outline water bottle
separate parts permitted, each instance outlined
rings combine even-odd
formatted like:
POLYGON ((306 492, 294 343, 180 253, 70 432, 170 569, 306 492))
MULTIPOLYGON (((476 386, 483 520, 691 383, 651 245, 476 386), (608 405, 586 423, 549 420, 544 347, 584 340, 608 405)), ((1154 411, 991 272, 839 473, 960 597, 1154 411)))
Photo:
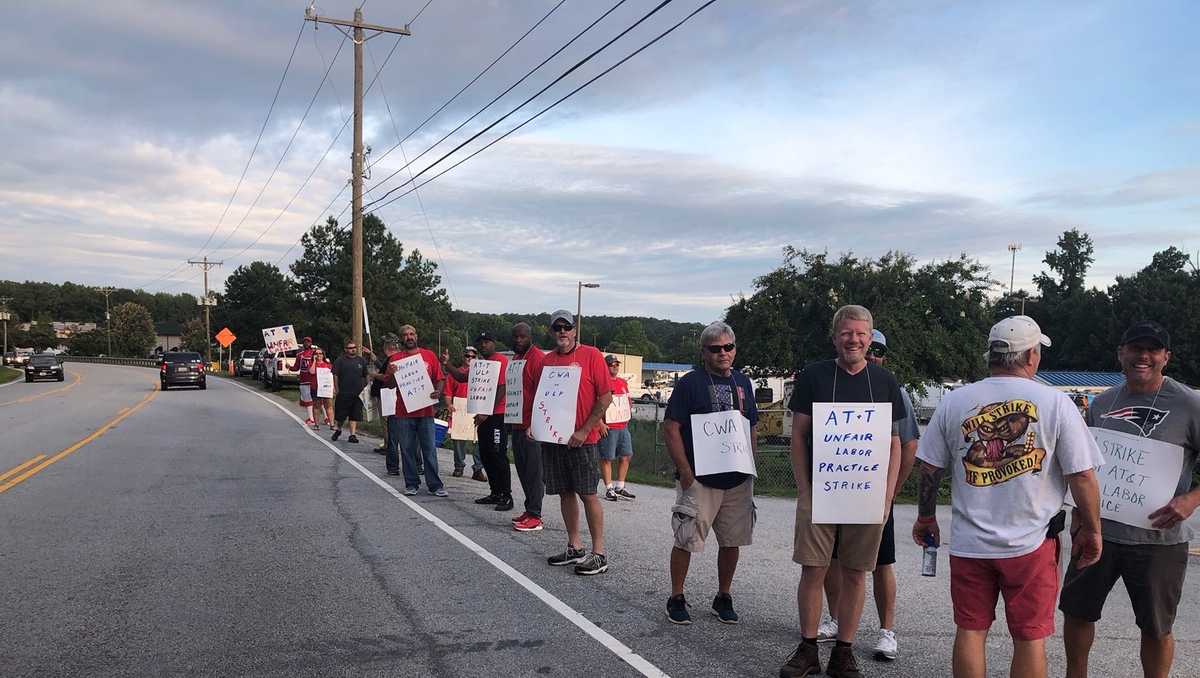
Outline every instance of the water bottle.
POLYGON ((923 552, 923 559, 921 575, 927 577, 935 577, 937 572, 937 546, 934 542, 932 535, 926 534, 924 539, 925 545, 923 552))

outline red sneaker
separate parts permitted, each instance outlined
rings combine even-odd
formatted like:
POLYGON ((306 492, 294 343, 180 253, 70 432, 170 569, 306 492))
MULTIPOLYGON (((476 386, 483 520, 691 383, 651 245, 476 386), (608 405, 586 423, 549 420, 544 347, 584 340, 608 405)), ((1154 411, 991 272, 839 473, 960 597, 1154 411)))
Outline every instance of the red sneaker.
POLYGON ((522 532, 526 532, 539 531, 543 530, 543 522, 539 517, 531 515, 521 522, 514 523, 514 530, 522 532))
POLYGON ((524 512, 519 515, 511 519, 511 522, 516 523, 521 522, 525 520, 531 516, 528 512, 524 512))

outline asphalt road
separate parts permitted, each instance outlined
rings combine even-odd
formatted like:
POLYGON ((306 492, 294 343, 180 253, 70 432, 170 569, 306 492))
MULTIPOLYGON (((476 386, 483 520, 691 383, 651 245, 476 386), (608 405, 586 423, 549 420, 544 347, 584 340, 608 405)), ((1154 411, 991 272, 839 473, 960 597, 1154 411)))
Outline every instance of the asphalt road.
MULTIPOLYGON (((482 509, 470 501, 486 493, 486 485, 444 474, 451 497, 402 497, 369 443, 326 445, 286 414, 297 407, 213 377, 207 390, 155 391, 153 370, 68 364, 66 382, 0 387, 0 666, 5 676, 106 675, 439 675, 569 675, 620 676, 645 674, 772 676, 797 641, 795 596, 798 568, 790 562, 793 502, 760 497, 756 544, 744 550, 733 594, 744 623, 724 627, 706 612, 715 588, 715 552, 695 558, 688 589, 696 624, 676 628, 665 620, 671 489, 635 486, 636 502, 605 503, 611 570, 589 579, 544 564, 566 541, 556 505, 547 502, 547 530, 523 535, 509 529, 509 514, 482 509)), ((898 625, 901 659, 882 665, 867 658, 876 622, 869 600, 858 654, 865 676, 947 676, 953 630, 944 555, 939 578, 919 577, 920 551, 900 538, 898 625)), ((1119 589, 1110 599, 1092 658, 1095 676, 1140 676, 1135 629, 1126 597, 1119 589)), ((1178 622, 1176 676, 1200 674, 1200 558, 1193 558, 1178 622)), ((990 675, 1007 675, 1010 643, 1001 612, 989 645, 990 675)), ((1049 642, 1051 675, 1063 674, 1061 640, 1049 642)), ((902 533, 912 523, 913 507, 897 508, 902 533)))

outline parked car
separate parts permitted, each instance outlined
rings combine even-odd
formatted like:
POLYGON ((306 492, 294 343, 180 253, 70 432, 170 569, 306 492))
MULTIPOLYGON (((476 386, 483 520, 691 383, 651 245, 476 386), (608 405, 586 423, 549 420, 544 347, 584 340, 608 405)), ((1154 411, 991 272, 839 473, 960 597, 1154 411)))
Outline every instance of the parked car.
POLYGON ((252 370, 252 377, 255 381, 265 382, 266 363, 271 359, 270 349, 264 348, 256 352, 252 370))
POLYGON ((266 372, 263 380, 271 390, 279 390, 285 385, 299 385, 299 376, 298 371, 292 369, 292 364, 301 349, 294 349, 290 351, 274 353, 266 362, 266 372))
POLYGON ((29 361, 33 354, 33 351, 29 349, 17 349, 4 355, 4 364, 11 366, 18 367, 26 365, 29 361))
POLYGON ((259 351, 251 350, 243 350, 235 367, 236 376, 245 376, 253 373, 255 361, 259 351))
POLYGON ((25 382, 29 383, 39 379, 52 379, 58 381, 64 381, 64 371, 56 355, 52 354, 37 354, 32 356, 24 366, 25 382))
POLYGON ((189 385, 196 386, 202 390, 206 389, 206 373, 204 367, 204 359, 198 352, 182 351, 174 351, 163 354, 160 364, 160 380, 161 390, 166 391, 171 386, 189 385))

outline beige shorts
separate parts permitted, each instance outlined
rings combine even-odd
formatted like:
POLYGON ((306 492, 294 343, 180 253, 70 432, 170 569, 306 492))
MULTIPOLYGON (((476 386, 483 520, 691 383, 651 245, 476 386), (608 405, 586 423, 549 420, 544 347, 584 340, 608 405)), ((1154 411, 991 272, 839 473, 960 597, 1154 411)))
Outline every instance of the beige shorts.
POLYGON ((750 545, 756 518, 756 509, 753 499, 753 478, 749 478, 741 484, 729 490, 715 489, 696 481, 685 491, 676 481, 676 501, 672 509, 672 527, 674 535, 674 545, 679 549, 693 553, 702 553, 710 528, 715 532, 720 547, 737 547, 750 545))
POLYGON ((865 524, 812 524, 811 489, 805 486, 799 490, 797 498, 794 540, 793 561, 803 566, 824 567, 830 565, 834 548, 835 539, 839 533, 838 556, 841 565, 849 569, 870 572, 875 570, 885 523, 875 525, 865 524))

